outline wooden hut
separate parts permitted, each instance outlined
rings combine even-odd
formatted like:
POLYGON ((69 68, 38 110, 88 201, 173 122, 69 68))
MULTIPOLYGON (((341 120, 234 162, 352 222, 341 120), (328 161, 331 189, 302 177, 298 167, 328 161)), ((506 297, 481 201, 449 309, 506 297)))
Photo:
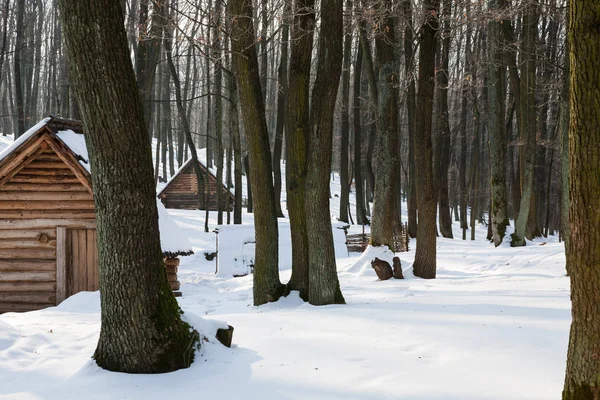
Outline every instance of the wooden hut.
MULTIPOLYGON (((98 259, 96 241, 95 209, 92 188, 89 162, 81 122, 50 117, 40 122, 20 137, 0 155, 0 312, 33 310, 55 305, 77 292, 98 290, 98 259)), ((177 276, 178 256, 192 254, 190 242, 178 231, 175 223, 171 221, 162 205, 159 201, 159 223, 161 230, 161 241, 172 288, 179 291, 177 276)))
POLYGON ((192 158, 185 163, 183 164, 176 174, 172 176, 158 195, 166 208, 179 209, 200 209, 205 210, 207 205, 209 210, 214 211, 218 210, 217 203, 217 190, 221 190, 222 207, 223 211, 227 209, 227 196, 229 196, 229 209, 233 210, 234 196, 223 183, 218 184, 216 176, 203 164, 200 161, 200 167, 202 171, 205 183, 209 184, 204 196, 206 205, 201 203, 202 199, 198 196, 198 187, 196 174, 193 165, 192 158))

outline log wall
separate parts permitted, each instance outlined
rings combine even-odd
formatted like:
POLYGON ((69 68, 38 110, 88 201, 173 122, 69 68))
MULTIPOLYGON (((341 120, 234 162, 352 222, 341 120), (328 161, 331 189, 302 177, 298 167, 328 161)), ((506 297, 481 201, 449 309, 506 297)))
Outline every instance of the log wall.
POLYGON ((13 311, 27 311, 56 305, 57 277, 57 226, 89 228, 95 227, 95 218, 93 197, 55 152, 48 148, 39 154, 23 168, 0 187, 0 312, 13 311))
MULTIPOLYGON (((169 185, 161 194, 161 200, 166 208, 181 209, 206 209, 202 203, 199 207, 198 198, 198 188, 196 175, 191 162, 169 185)), ((222 184, 218 186, 215 176, 204 171, 204 179, 208 181, 209 186, 208 191, 207 205, 209 210, 214 211, 218 210, 217 203, 217 190, 220 189, 222 194, 223 210, 226 210, 227 194, 232 198, 230 204, 232 208, 233 202, 233 197, 222 184)))

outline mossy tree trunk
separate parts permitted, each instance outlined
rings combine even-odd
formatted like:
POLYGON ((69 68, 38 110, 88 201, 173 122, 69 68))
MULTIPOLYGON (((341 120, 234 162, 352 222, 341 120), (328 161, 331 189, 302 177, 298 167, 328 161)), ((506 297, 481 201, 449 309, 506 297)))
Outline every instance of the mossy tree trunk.
POLYGON ((433 185, 431 125, 432 127, 432 103, 435 80, 434 68, 435 64, 436 34, 439 25, 438 16, 439 0, 425 0, 423 5, 424 21, 421 29, 417 102, 415 121, 415 165, 417 176, 418 219, 417 240, 414 267, 414 275, 424 278, 436 278, 436 197, 433 185))
POLYGON ((161 373, 188 367, 193 360, 199 335, 181 320, 181 312, 168 283, 160 243, 151 150, 140 98, 127 46, 122 7, 119 2, 107 1, 59 0, 59 5, 71 70, 71 77, 75 85, 86 131, 86 140, 90 155, 96 214, 100 271, 101 323, 100 339, 94 357, 99 366, 114 371, 134 373, 161 373))
POLYGON ((252 0, 230 0, 227 7, 231 23, 233 62, 237 77, 244 130, 249 153, 249 162, 252 168, 250 181, 253 191, 255 234, 256 246, 253 279, 254 306, 278 300, 284 289, 280 282, 278 264, 278 229, 275 205, 275 197, 272 179, 271 155, 258 66, 257 52, 254 44, 255 32, 253 23, 252 0))
POLYGON ((570 267, 571 283, 572 317, 563 400, 600 400, 600 306, 600 229, 600 137, 600 70, 598 66, 600 59, 600 0, 582 1, 571 0, 570 5, 569 41, 570 47, 570 117, 569 140, 570 162, 570 238, 566 250, 567 262, 570 267))
POLYGON ((374 192, 374 200, 371 223, 371 245, 376 246, 387 246, 395 252, 394 234, 400 233, 400 218, 397 205, 398 181, 398 175, 400 171, 399 154, 398 103, 398 62, 396 56, 396 49, 397 43, 395 38, 394 19, 392 12, 392 2, 386 0, 380 4, 378 11, 381 19, 378 24, 375 40, 377 59, 379 67, 379 80, 380 84, 378 92, 378 132, 376 154, 376 168, 374 192))
MULTIPOLYGON (((309 89, 315 19, 314 0, 298 0, 295 5, 291 39, 291 47, 287 109, 286 142, 286 179, 287 203, 290 222, 292 245, 292 275, 288 285, 291 290, 299 290, 301 299, 308 300, 309 283, 308 250, 308 242, 305 211, 305 197, 306 168, 309 122, 309 89)), ((327 172, 331 167, 327 166, 327 172)))
POLYGON ((305 187, 305 212, 308 237, 309 273, 309 302, 314 305, 339 304, 345 303, 338 280, 329 202, 329 175, 332 153, 333 119, 342 65, 343 43, 343 0, 329 0, 321 3, 321 29, 319 40, 317 74, 311 97, 310 126, 308 141, 307 168, 305 187))

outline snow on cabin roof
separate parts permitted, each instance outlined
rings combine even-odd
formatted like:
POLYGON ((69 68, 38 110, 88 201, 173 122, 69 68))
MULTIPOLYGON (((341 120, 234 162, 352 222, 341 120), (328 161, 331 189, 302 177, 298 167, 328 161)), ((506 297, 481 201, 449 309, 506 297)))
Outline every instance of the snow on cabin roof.
MULTIPOLYGON (((164 255, 168 257, 175 257, 181 255, 189 255, 193 254, 192 246, 188 238, 170 216, 160 200, 156 197, 159 219, 159 226, 161 245, 164 255)), ((84 134, 75 132, 71 129, 58 130, 55 134, 58 139, 66 145, 79 161, 80 165, 90 173, 91 169, 84 134)), ((0 161, 20 146, 43 128, 53 121, 54 117, 47 117, 35 125, 22 135, 0 154, 0 161)), ((59 121, 53 128, 67 128, 68 124, 62 123, 69 120, 56 119, 59 121)))

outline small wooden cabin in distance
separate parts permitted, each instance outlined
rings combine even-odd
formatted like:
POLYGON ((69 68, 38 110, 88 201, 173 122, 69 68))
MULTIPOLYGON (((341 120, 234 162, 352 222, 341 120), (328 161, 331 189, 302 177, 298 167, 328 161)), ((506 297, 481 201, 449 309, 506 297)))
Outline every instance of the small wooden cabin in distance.
POLYGON ((211 211, 217 211, 217 190, 221 190, 222 210, 227 210, 227 203, 229 195, 229 209, 233 210, 234 196, 223 183, 218 184, 216 176, 201 162, 199 162, 203 175, 205 184, 208 183, 208 188, 205 188, 205 204, 201 204, 202 199, 198 194, 198 186, 197 179, 193 164, 193 160, 189 158, 167 182, 158 195, 166 208, 179 209, 197 209, 206 210, 206 206, 211 211))
MULTIPOLYGON (((81 122, 53 117, 49 117, 34 126, 0 154, 0 312, 33 310, 56 305, 66 298, 81 291, 98 291, 98 256, 96 244, 95 208, 91 183, 91 171, 81 122)), ((177 275, 179 256, 192 254, 191 245, 157 199, 162 248, 172 289, 179 290, 177 275)))

